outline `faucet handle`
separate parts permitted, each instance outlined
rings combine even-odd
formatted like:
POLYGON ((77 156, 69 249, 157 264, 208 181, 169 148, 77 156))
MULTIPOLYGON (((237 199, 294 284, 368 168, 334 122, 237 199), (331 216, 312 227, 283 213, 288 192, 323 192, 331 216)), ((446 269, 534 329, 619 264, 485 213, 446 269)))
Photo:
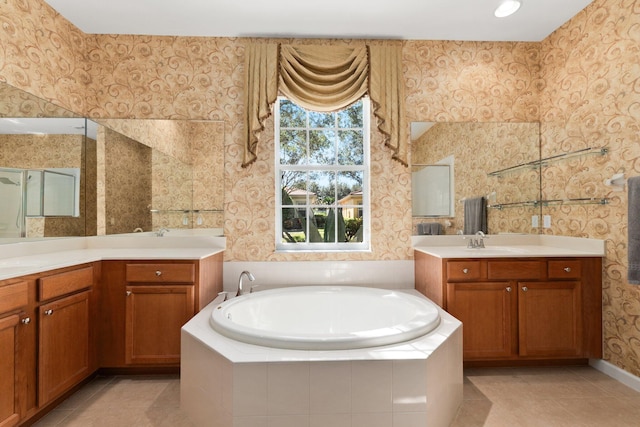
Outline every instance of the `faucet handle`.
POLYGON ((163 237, 165 233, 170 231, 169 229, 165 228, 161 228, 157 230, 156 235, 156 236, 161 237, 163 237))

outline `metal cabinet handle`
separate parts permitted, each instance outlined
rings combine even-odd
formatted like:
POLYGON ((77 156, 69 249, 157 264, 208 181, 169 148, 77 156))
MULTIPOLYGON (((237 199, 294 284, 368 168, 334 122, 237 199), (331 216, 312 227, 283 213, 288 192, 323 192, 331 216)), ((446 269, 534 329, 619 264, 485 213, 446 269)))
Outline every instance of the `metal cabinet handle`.
POLYGON ((130 296, 132 293, 132 291, 126 291, 126 296, 130 296))
POLYGON ((506 290, 507 292, 511 292, 512 290, 513 289, 509 286, 505 288, 507 289, 506 290))
POLYGON ((51 309, 47 309, 49 310, 45 310, 44 313, 45 315, 50 316, 53 314, 53 310, 51 309))
POLYGON ((569 267, 565 267, 563 270, 568 273, 571 272, 571 268, 569 267))
POLYGON ((466 268, 465 268, 461 271, 465 274, 466 274, 470 271, 466 268))
POLYGON ((161 276, 162 274, 163 273, 159 270, 158 270, 155 272, 156 276, 161 276))
POLYGON ((26 325, 30 323, 31 321, 32 320, 28 317, 21 319, 21 323, 26 325))
POLYGON ((524 286, 522 287, 522 291, 524 291, 524 292, 528 291, 528 287, 524 286))

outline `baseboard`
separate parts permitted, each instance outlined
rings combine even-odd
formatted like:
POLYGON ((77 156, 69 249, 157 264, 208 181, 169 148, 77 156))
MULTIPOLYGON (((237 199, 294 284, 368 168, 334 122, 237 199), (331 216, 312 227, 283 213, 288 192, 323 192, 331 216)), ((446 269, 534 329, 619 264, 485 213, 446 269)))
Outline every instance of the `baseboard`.
POLYGON ((640 377, 634 375, 608 362, 601 359, 589 359, 589 365, 601 372, 615 379, 633 389, 640 392, 640 377))

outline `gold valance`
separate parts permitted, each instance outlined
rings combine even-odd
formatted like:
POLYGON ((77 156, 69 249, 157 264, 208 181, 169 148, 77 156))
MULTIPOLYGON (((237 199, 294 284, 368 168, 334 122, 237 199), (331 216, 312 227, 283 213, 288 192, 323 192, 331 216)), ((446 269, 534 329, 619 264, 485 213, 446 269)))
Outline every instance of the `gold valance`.
POLYGON ((385 137, 385 144, 393 150, 393 158, 407 166, 407 136, 401 123, 403 112, 401 49, 400 43, 355 47, 306 45, 300 46, 251 43, 246 48, 245 77, 245 95, 247 139, 243 167, 255 161, 259 133, 264 129, 264 121, 271 115, 271 108, 279 92, 297 104, 309 110, 327 112, 343 109, 369 93, 372 102, 374 115, 377 119, 377 128, 385 137))

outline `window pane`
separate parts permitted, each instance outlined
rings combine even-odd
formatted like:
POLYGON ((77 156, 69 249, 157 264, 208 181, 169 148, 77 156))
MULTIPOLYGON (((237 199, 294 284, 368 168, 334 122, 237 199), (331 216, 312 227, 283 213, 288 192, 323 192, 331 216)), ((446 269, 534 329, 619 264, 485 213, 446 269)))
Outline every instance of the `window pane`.
POLYGON ((329 130, 311 130, 309 133, 309 145, 310 155, 309 164, 335 164, 335 131, 329 130))
POLYGON ((282 171, 282 178, 281 182, 282 188, 282 205, 303 205, 307 203, 306 194, 307 196, 307 189, 306 172, 294 171, 282 171))
POLYGON ((345 229, 347 241, 350 243, 359 243, 363 241, 363 236, 364 232, 363 225, 363 214, 361 206, 360 208, 344 209, 342 211, 343 216, 345 224, 345 229))
POLYGON ((302 130, 280 130, 280 163, 287 165, 306 164, 306 132, 302 130))
POLYGON ((311 243, 319 243, 324 242, 323 233, 324 235, 324 229, 320 227, 319 222, 322 222, 322 227, 324 227, 324 217, 315 214, 315 210, 309 208, 308 213, 308 233, 309 239, 307 240, 311 243))
POLYGON ((306 111, 292 102, 287 100, 280 100, 280 127, 285 128, 287 127, 290 128, 294 127, 303 128, 306 126, 306 111))
POLYGON ((291 208, 282 208, 282 242, 287 242, 292 243, 305 241, 305 237, 304 222, 303 223, 304 215, 301 219, 299 215, 299 210, 291 208))
POLYGON ((362 165, 364 160, 363 139, 363 134, 361 130, 343 130, 338 132, 338 163, 342 165, 362 165))
POLYGON ((324 231, 326 224, 326 220, 328 212, 328 208, 322 208, 314 207, 310 210, 313 214, 315 225, 318 229, 319 233, 322 237, 322 241, 324 241, 324 231))
POLYGON ((351 205, 362 205, 362 191, 363 171, 346 171, 338 173, 337 181, 339 204, 344 205, 346 204, 351 205))
POLYGON ((314 192, 316 199, 314 204, 327 205, 335 204, 336 198, 336 176, 335 172, 322 171, 310 172, 310 190, 314 192))
POLYGON ((335 127, 335 113, 325 113, 309 111, 309 127, 314 128, 318 128, 335 127))
POLYGON ((363 128, 363 111, 362 100, 357 102, 348 108, 337 113, 338 115, 338 126, 341 128, 363 128))
POLYGON ((328 209, 327 216, 325 220, 324 235, 324 242, 346 242, 347 240, 346 227, 342 211, 342 208, 334 209, 336 208, 328 209))

